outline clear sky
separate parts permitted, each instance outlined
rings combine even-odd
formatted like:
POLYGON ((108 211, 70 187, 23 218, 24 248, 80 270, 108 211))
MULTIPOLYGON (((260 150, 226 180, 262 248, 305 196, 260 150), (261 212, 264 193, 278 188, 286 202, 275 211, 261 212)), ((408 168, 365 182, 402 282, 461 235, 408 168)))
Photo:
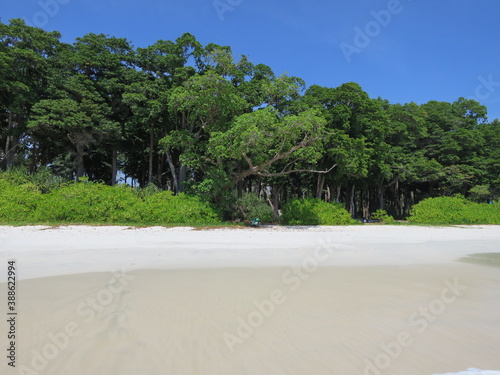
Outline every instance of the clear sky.
POLYGON ((136 47, 145 47, 159 39, 174 40, 185 32, 190 32, 204 45, 211 42, 231 46, 235 54, 246 54, 254 64, 263 63, 268 65, 278 74, 286 72, 304 79, 308 85, 316 84, 333 87, 352 81, 359 83, 372 98, 381 97, 393 103, 415 102, 420 104, 432 100, 453 102, 461 96, 477 100, 488 107, 490 120, 500 117, 500 0, 314 0, 310 1, 236 0, 27 0, 4 0, 0 5, 0 16, 3 23, 13 18, 25 18, 29 24, 62 32, 64 42, 73 42, 74 38, 92 32, 127 38, 136 47))

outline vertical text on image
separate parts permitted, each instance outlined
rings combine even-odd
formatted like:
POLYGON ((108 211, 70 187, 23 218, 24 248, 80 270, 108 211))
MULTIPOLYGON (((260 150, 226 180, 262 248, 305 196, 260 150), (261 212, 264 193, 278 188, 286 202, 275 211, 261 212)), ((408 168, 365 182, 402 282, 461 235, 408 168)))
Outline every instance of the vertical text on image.
POLYGON ((17 265, 16 260, 8 260, 7 267, 7 326, 7 353, 8 365, 12 367, 16 367, 16 348, 17 340, 16 336, 17 334, 16 330, 17 318, 16 304, 17 296, 17 265))

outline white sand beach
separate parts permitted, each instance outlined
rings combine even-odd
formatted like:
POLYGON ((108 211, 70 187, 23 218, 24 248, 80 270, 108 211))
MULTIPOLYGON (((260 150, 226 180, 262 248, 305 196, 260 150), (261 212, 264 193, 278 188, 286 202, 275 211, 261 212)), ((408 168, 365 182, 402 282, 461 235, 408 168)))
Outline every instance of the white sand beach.
MULTIPOLYGON (((364 225, 351 227, 262 228, 195 230, 191 228, 65 227, 0 227, 0 299, 7 302, 7 261, 15 259, 17 276, 15 369, 3 355, 0 365, 2 374, 140 375, 153 374, 253 375, 400 374, 408 375, 458 373, 467 369, 500 370, 500 226, 424 227, 364 225)), ((0 340, 2 348, 9 345, 5 321, 0 340)))

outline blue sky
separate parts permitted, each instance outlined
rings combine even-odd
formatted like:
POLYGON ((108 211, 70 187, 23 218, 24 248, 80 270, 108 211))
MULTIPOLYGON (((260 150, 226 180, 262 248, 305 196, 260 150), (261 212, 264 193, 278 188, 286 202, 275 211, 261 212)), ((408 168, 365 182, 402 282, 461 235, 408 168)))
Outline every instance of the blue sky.
POLYGON ((202 44, 213 43, 231 46, 235 54, 246 54, 253 63, 266 63, 278 74, 286 72, 304 79, 308 85, 316 84, 333 87, 352 81, 359 83, 372 98, 381 97, 393 103, 417 102, 422 103, 432 100, 453 102, 460 97, 474 98, 488 107, 490 120, 500 117, 500 21, 500 0, 371 0, 334 1, 330 0, 301 1, 243 0, 141 0, 27 0, 5 1, 0 6, 0 18, 5 22, 12 18, 24 18, 33 25, 62 32, 64 42, 73 42, 74 38, 92 32, 127 38, 135 47, 145 47, 159 39, 174 40, 185 32, 191 32, 202 44))

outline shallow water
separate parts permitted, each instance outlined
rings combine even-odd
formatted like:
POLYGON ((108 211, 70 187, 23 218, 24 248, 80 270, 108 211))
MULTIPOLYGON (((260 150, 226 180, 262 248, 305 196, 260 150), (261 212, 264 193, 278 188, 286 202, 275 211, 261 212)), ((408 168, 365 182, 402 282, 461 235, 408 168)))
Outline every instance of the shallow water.
POLYGON ((483 265, 496 267, 500 267, 500 253, 480 253, 476 254, 472 254, 460 259, 460 261, 468 263, 478 264, 483 265))
POLYGON ((437 375, 500 375, 500 371, 497 371, 483 370, 471 368, 465 371, 463 371, 456 373, 438 374, 434 374, 437 375))

